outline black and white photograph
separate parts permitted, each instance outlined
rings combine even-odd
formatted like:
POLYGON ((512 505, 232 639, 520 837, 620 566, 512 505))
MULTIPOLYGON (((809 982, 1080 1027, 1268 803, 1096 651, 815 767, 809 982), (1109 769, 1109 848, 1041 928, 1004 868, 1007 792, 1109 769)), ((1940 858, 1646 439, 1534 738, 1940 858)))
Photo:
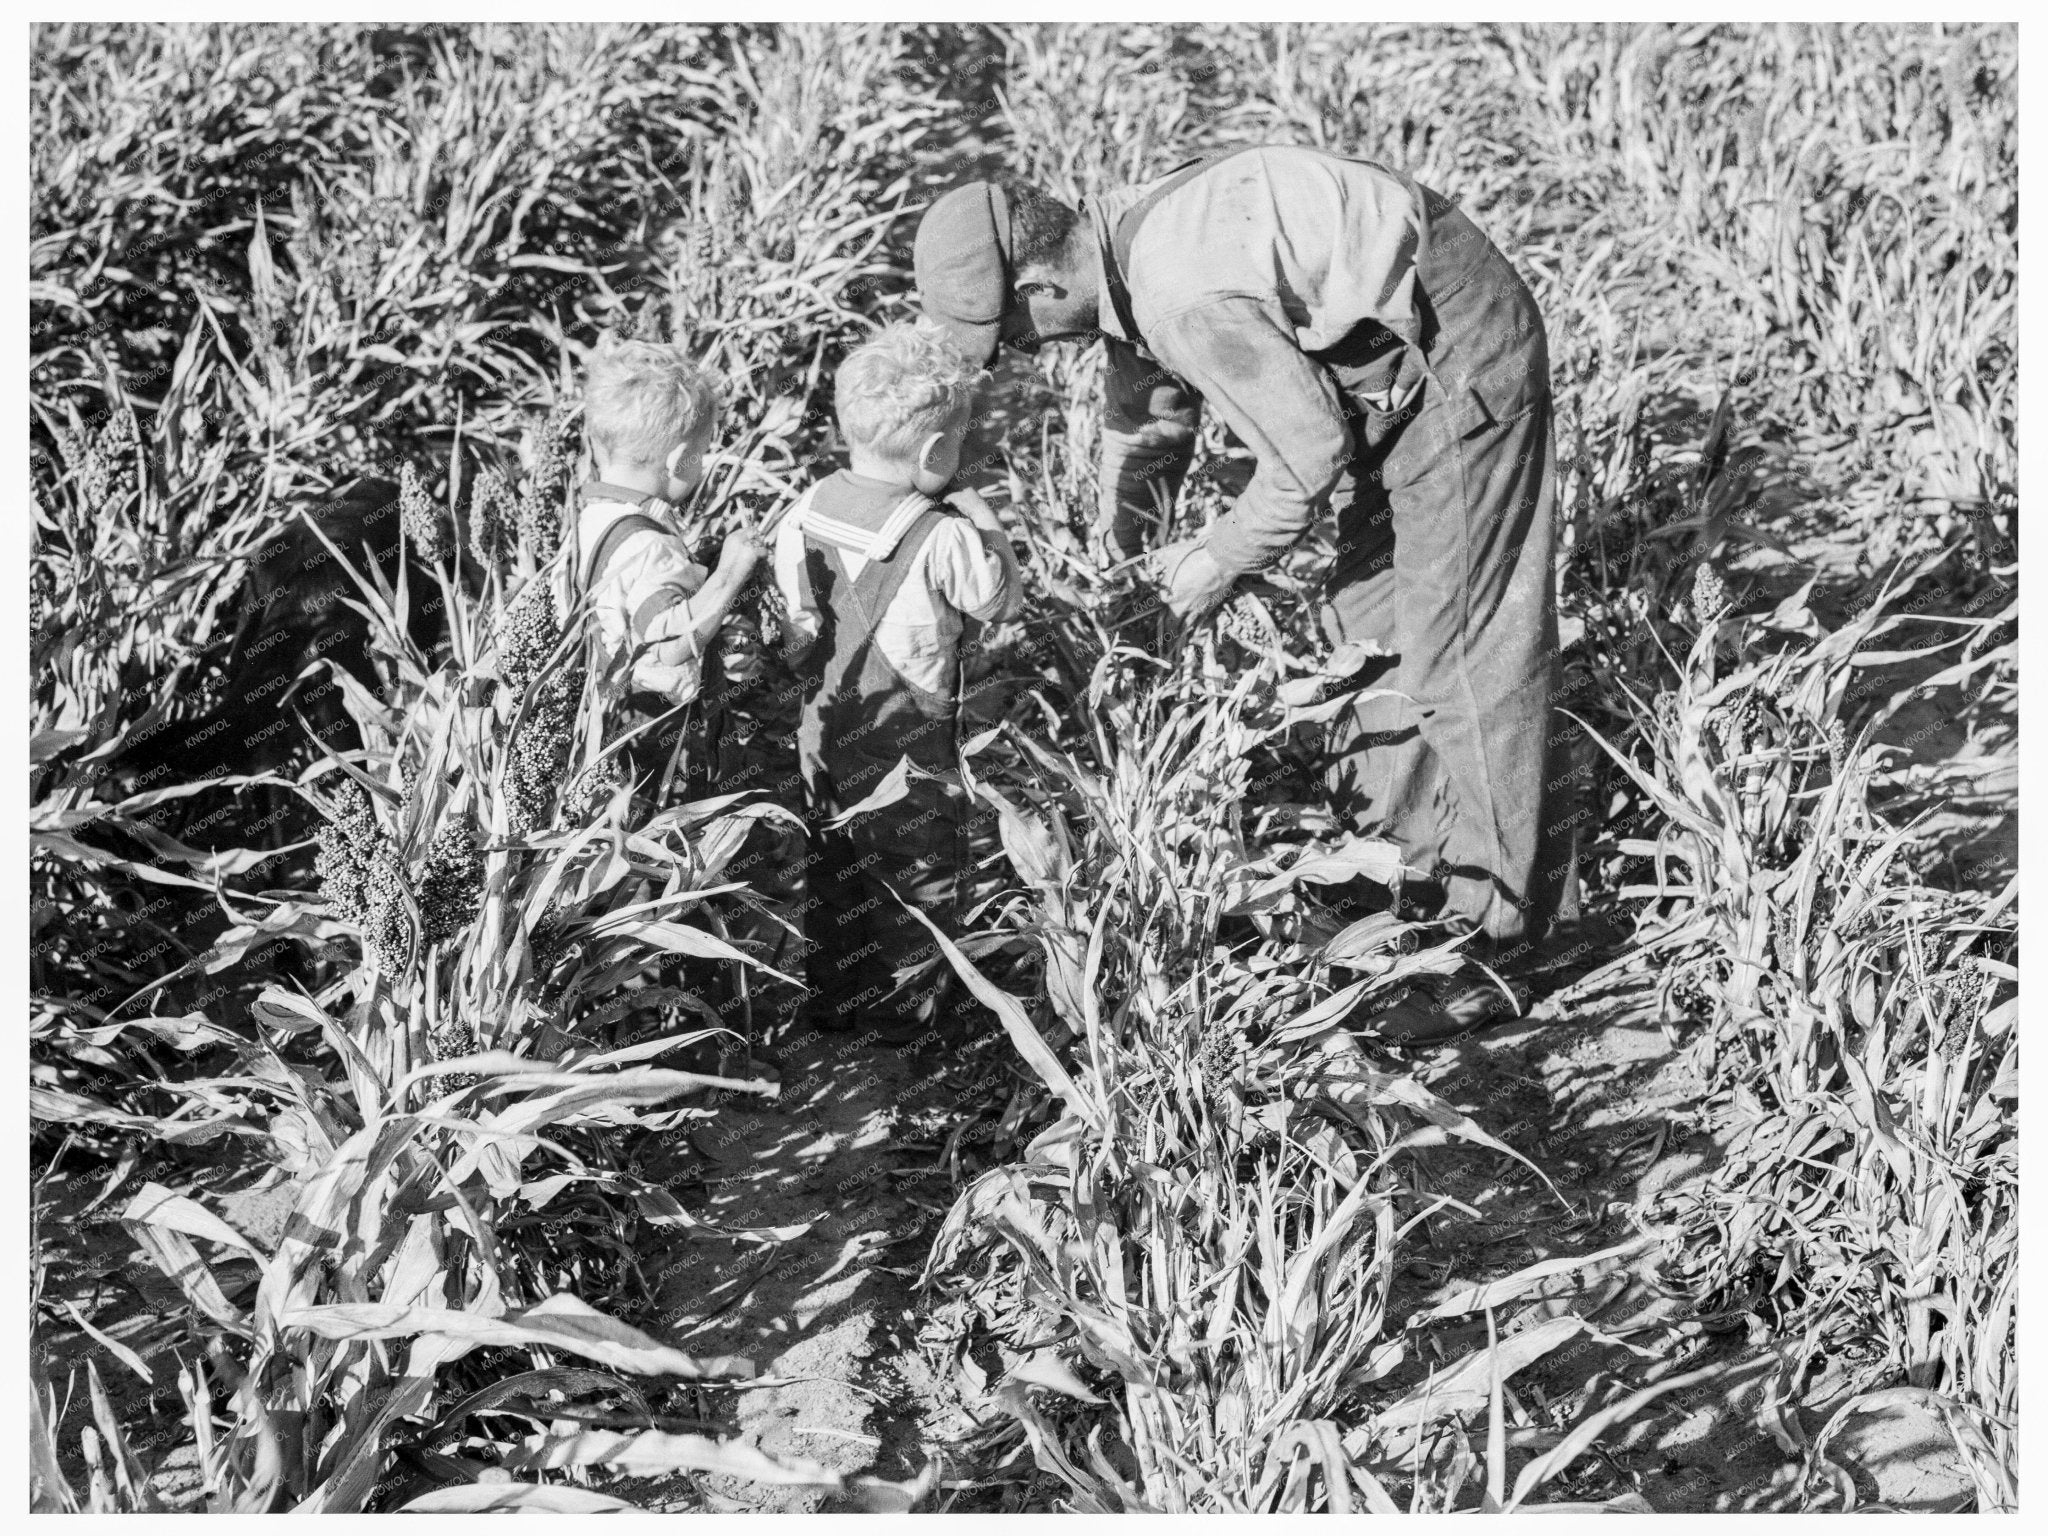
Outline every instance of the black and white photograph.
POLYGON ((27 1502, 31 1513, 1326 1514, 1960 1514, 2019 1510, 2019 27, 2016 21, 719 20, 28 20, 27 1199, 27 1502))

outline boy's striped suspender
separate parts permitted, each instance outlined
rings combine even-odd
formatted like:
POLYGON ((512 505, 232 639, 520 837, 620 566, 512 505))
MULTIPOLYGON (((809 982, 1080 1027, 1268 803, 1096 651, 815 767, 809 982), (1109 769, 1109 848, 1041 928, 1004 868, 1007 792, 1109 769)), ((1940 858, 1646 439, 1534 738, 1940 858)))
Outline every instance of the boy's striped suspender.
POLYGON ((648 495, 600 482, 592 482, 580 488, 579 497, 585 502, 595 499, 617 500, 633 505, 637 510, 614 519, 606 528, 586 563, 584 581, 586 590, 595 583, 622 542, 634 533, 648 531, 673 536, 673 530, 645 510, 651 504, 665 504, 659 496, 648 495))

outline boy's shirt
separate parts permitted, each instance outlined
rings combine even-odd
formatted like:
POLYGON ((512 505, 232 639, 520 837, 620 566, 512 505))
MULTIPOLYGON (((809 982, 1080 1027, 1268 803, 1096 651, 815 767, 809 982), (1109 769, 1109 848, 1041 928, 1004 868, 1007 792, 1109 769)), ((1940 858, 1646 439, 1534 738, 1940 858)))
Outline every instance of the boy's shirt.
POLYGON ((709 577, 705 567, 695 562, 666 502, 622 499, 633 494, 598 484, 585 494, 578 524, 579 545, 585 560, 591 559, 612 522, 637 512, 651 517, 668 531, 634 530, 616 541, 603 569, 593 573, 588 592, 606 653, 631 652, 630 687, 663 695, 678 705, 694 699, 700 690, 702 658, 690 633, 697 620, 690 603, 709 577))
MULTIPOLYGON (((958 686, 958 650, 966 616, 990 621, 1010 616, 1019 596, 1003 562, 972 523, 956 515, 943 518, 918 550, 902 584, 877 624, 875 641, 882 654, 906 680, 931 693, 950 697, 958 686)), ((843 469, 819 483, 777 529, 772 558, 774 578, 792 629, 804 639, 814 639, 822 630, 822 615, 806 601, 801 574, 806 558, 806 530, 818 542, 836 546, 850 578, 856 578, 871 559, 887 558, 927 504, 906 485, 889 484, 843 469)))

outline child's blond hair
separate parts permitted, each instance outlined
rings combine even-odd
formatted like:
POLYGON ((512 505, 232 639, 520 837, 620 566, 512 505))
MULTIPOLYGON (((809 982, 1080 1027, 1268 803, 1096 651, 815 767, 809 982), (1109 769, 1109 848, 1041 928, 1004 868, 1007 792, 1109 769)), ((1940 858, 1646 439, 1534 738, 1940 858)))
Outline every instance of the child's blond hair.
POLYGON ((841 432, 850 445, 894 460, 914 457, 925 438, 954 426, 970 410, 977 373, 937 327, 921 323, 900 322, 887 326, 848 355, 835 375, 836 413, 841 432))
POLYGON ((587 366, 585 385, 585 427, 598 459, 652 465, 663 463, 669 453, 714 419, 720 396, 715 378, 697 365, 681 346, 606 337, 587 366))

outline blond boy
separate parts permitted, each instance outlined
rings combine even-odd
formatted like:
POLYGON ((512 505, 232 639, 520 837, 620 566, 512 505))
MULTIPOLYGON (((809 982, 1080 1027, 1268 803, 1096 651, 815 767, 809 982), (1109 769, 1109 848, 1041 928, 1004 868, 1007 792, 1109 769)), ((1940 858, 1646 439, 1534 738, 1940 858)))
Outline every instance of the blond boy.
MULTIPOLYGON (((585 381, 585 420, 597 477, 578 492, 579 577, 591 604, 605 652, 628 668, 628 713, 657 717, 697 698, 702 685, 703 657, 765 549, 744 531, 726 536, 715 572, 693 560, 680 509, 702 479, 704 460, 716 423, 718 400, 714 383, 680 347, 641 341, 607 341, 590 360, 585 381)), ((654 742, 633 755, 643 773, 658 773, 672 754, 681 729, 672 721, 654 742)))
POLYGON ((966 812, 957 772, 961 645, 967 621, 1013 617, 1022 597, 1015 556, 993 512, 974 491, 944 489, 958 471, 978 376, 936 329, 905 324, 888 327, 848 356, 836 375, 837 414, 851 464, 808 490, 776 530, 772 566, 803 691, 798 751, 812 837, 806 919, 814 1024, 827 1029, 876 1029, 885 1039, 913 1038, 933 1022, 940 992, 922 981, 937 969, 930 934, 901 904, 907 902, 944 929, 957 924, 966 812), (835 828, 833 819, 878 793, 905 760, 903 793, 835 828))

